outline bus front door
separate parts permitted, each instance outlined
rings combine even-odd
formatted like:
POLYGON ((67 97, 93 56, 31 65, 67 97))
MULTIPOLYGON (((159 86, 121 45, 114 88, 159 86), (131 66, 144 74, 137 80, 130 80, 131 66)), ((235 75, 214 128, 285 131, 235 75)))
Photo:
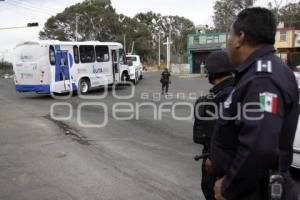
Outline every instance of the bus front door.
POLYGON ((114 82, 116 82, 120 81, 120 76, 119 61, 119 54, 118 50, 113 50, 111 51, 112 57, 112 66, 113 76, 114 82))
POLYGON ((66 51, 57 51, 56 54, 55 74, 55 85, 54 92, 62 93, 64 92, 68 92, 72 90, 72 86, 70 78, 70 69, 68 57, 68 52, 66 51))

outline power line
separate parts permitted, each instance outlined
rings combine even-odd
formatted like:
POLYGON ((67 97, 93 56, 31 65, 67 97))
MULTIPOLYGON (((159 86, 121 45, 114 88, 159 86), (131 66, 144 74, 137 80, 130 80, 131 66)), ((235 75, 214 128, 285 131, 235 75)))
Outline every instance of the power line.
POLYGON ((34 9, 42 10, 46 12, 48 12, 50 10, 57 13, 58 11, 59 13, 59 10, 49 7, 48 5, 47 8, 44 8, 33 4, 28 2, 23 2, 19 0, 9 0, 14 2, 16 3, 21 4, 22 4, 28 7, 30 7, 34 9))
POLYGON ((19 26, 17 27, 10 27, 4 28, 0 28, 0 30, 4 30, 15 29, 28 28, 28 26, 19 26))
MULTIPOLYGON (((31 17, 33 16, 26 14, 28 13, 24 13, 22 14, 18 12, 14 12, 14 14, 16 14, 24 18, 24 15, 29 19, 33 18, 31 17)), ((7 4, 5 5, 13 8, 15 8, 15 6, 10 4, 7 4)), ((7 9, 2 9, 5 10, 7 9)))
POLYGON ((52 13, 48 13, 38 10, 25 6, 24 5, 13 2, 7 2, 9 1, 5 2, 11 5, 16 6, 17 6, 24 9, 29 10, 36 12, 37 12, 46 16, 52 15, 52 13))
POLYGON ((18 0, 12 0, 10 1, 15 1, 13 2, 24 4, 33 8, 37 9, 48 10, 46 11, 51 10, 55 12, 59 12, 60 11, 56 9, 51 7, 47 6, 47 8, 42 8, 44 7, 38 6, 36 5, 31 3, 18 0))

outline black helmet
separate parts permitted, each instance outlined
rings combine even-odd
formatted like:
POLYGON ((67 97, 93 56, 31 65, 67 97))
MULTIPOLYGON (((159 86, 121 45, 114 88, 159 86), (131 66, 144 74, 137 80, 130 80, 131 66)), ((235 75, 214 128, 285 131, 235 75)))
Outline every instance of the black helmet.
POLYGON ((227 52, 223 51, 217 51, 213 52, 207 57, 206 62, 206 66, 208 74, 211 75, 222 74, 228 72, 232 72, 234 71, 234 67, 230 64, 229 59, 227 52))

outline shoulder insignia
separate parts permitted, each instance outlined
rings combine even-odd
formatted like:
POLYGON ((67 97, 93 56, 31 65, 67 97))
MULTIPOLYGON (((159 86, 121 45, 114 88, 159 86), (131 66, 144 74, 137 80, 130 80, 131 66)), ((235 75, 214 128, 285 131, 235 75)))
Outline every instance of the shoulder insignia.
POLYGON ((258 60, 257 63, 257 67, 256 72, 263 73, 272 73, 272 62, 269 60, 258 60))

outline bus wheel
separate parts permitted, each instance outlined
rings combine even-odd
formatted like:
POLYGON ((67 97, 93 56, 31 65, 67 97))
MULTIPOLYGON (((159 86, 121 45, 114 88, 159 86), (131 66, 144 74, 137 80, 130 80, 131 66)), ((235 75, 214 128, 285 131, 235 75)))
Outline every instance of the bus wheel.
POLYGON ((90 88, 90 83, 88 79, 82 79, 80 82, 79 87, 80 85, 80 90, 81 94, 87 94, 89 92, 90 88))

